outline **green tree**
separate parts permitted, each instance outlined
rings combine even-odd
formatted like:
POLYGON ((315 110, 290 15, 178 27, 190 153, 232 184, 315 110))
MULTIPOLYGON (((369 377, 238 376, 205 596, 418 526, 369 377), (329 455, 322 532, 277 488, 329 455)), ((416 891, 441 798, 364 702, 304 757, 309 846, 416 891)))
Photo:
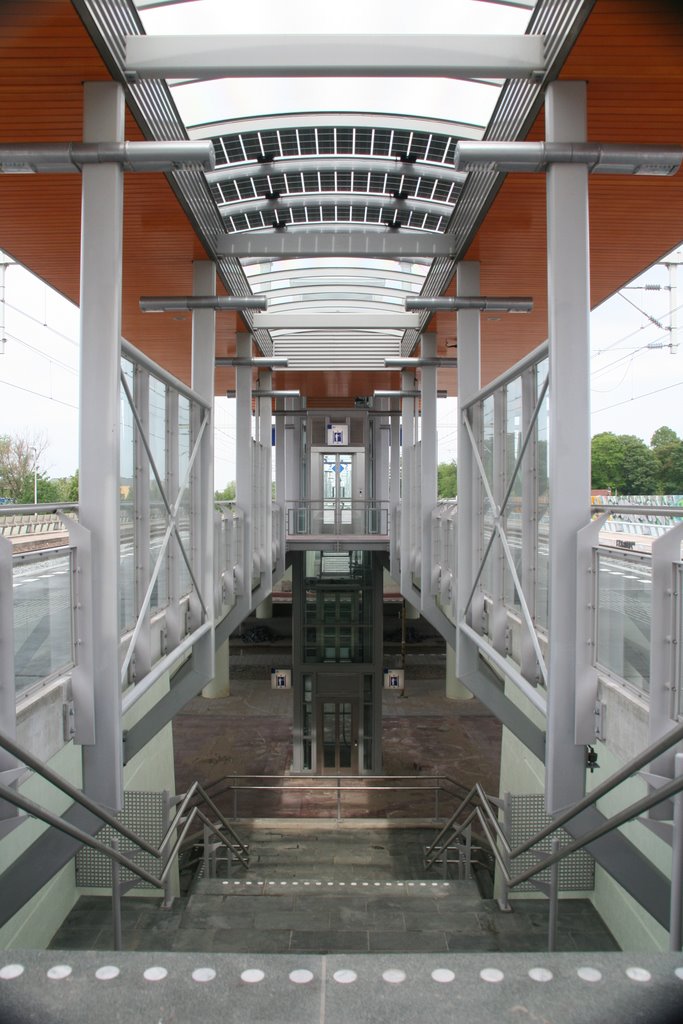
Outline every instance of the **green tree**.
POLYGON ((618 491, 621 478, 621 469, 623 462, 623 446, 621 442, 621 437, 611 432, 603 432, 592 437, 591 452, 591 485, 593 489, 609 489, 614 493, 618 491))
POLYGON ((624 494, 636 494, 647 495, 657 493, 658 485, 658 464, 654 453, 640 438, 630 435, 621 435, 623 446, 623 459, 620 492, 624 494))
POLYGON ((215 491, 215 501, 234 501, 236 494, 236 486, 234 481, 230 481, 222 491, 215 491))
POLYGON ((442 499, 448 499, 457 497, 457 464, 452 460, 450 463, 439 463, 437 469, 437 489, 438 497, 442 499))
POLYGON ((659 444, 654 449, 654 455, 658 469, 658 492, 662 494, 683 494, 683 441, 677 438, 671 442, 659 444))
POLYGON ((650 446, 653 450, 663 446, 680 440, 675 431, 671 428, 666 426, 662 426, 655 431, 651 437, 650 446))
POLYGON ((39 460, 47 445, 47 437, 42 433, 28 434, 0 434, 0 495, 16 503, 34 503, 34 483, 40 482, 41 474, 34 480, 34 474, 39 460))

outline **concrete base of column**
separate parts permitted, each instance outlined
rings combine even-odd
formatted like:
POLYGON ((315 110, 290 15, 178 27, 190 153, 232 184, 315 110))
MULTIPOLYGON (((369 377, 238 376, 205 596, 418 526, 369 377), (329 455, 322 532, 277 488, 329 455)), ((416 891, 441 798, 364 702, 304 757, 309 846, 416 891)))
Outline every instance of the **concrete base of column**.
POLYGON ((405 603, 405 613, 406 619, 413 620, 417 620, 421 618, 421 613, 419 609, 406 600, 405 603))
POLYGON ((273 603, 272 596, 267 596, 257 607, 255 613, 257 619, 270 619, 273 615, 273 603))
POLYGON ((456 674, 456 652, 448 643, 446 646, 446 695, 448 699, 457 700, 468 700, 472 698, 472 693, 461 683, 456 674))
POLYGON ((229 641, 227 640, 216 650, 215 657, 215 677, 202 691, 202 697, 209 699, 222 698, 230 695, 229 647, 229 641))

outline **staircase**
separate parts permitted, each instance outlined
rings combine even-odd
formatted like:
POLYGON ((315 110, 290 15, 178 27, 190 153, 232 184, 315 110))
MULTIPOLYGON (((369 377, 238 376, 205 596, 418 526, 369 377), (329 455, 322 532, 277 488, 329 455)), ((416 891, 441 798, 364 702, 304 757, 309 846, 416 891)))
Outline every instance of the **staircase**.
MULTIPOLYGON (((240 829, 250 850, 250 870, 219 860, 217 878, 196 877, 187 895, 165 911, 148 899, 127 897, 123 902, 123 949, 208 952, 281 953, 415 953, 544 951, 547 944, 547 904, 534 899, 515 901, 513 913, 502 913, 494 899, 483 898, 475 882, 440 878, 440 871, 424 872, 423 851, 433 837, 434 829, 380 826, 370 827, 360 822, 299 822, 255 823, 240 829)), ((84 897, 55 936, 51 948, 106 948, 110 934, 110 903, 106 897, 84 897)), ((559 946, 561 950, 614 950, 618 948, 588 901, 569 899, 561 904, 559 946)))

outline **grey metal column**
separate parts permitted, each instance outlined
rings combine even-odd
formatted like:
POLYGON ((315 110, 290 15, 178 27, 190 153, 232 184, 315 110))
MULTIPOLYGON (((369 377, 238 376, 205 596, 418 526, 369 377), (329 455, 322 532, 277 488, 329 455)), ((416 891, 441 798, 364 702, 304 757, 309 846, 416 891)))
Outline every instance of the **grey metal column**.
MULTIPOLYGON (((672 527, 652 544, 652 574, 649 717, 648 742, 652 743, 664 736, 675 724, 677 713, 674 703, 676 698, 675 681, 675 590, 674 563, 679 562, 683 532, 683 523, 672 527)), ((650 765, 650 772, 672 779, 676 751, 672 749, 657 757, 650 765)), ((653 808, 648 817, 656 818, 667 816, 671 809, 670 805, 665 808, 653 808)))
MULTIPOLYGON (((285 439, 287 434, 286 423, 284 415, 276 415, 274 419, 275 425, 275 490, 276 500, 280 509, 278 556, 275 572, 276 579, 281 578, 285 570, 286 522, 286 482, 287 465, 285 439)), ((288 399, 279 397, 276 401, 276 412, 284 412, 288 399)))
MULTIPOLYGON (((243 512, 243 556, 242 561, 243 585, 238 604, 242 606, 242 618, 251 610, 253 547, 252 477, 253 473, 252 444, 252 368, 248 365, 238 365, 235 370, 236 376, 236 503, 243 512)), ((238 333, 236 339, 236 347, 237 355, 240 359, 249 360, 251 356, 252 342, 250 334, 238 333)))
MULTIPOLYGON (((266 598, 272 591, 273 574, 272 499, 272 398, 265 397, 258 400, 258 419, 259 441, 263 448, 263 479, 259 483, 263 490, 263 518, 261 564, 261 587, 265 588, 266 598)), ((272 370, 260 370, 261 387, 267 391, 272 390, 272 370)))
MULTIPOLYGON (((214 309, 195 309, 192 313, 192 350, 191 387, 210 404, 209 421, 203 435, 192 490, 193 519, 200 535, 193 547, 198 553, 199 561, 196 571, 210 618, 215 620, 215 606, 213 598, 216 568, 214 564, 214 442, 213 411, 215 362, 216 313, 214 309)), ((215 647, 214 628, 210 629, 193 647, 193 660, 195 668, 208 684, 215 676, 215 647)), ((214 295, 216 288, 216 270, 213 261, 204 260, 193 263, 193 295, 214 295)), ((204 415, 205 411, 197 409, 194 416, 204 415)))
MULTIPOLYGON (((435 587, 432 551, 432 516, 437 500, 437 365, 426 365, 421 367, 421 477, 419 482, 421 509, 421 608, 426 609, 434 604, 435 587)), ((436 335, 431 333, 423 333, 421 341, 422 356, 427 359, 436 359, 436 335)))
MULTIPOLYGON (((411 397, 403 397, 401 402, 402 454, 401 495, 401 520, 400 527, 401 539, 400 562, 400 589, 404 597, 412 594, 413 587, 412 576, 412 538, 413 490, 415 486, 413 471, 415 456, 414 448, 416 439, 415 432, 415 400, 411 397)), ((403 371, 401 375, 401 387, 404 391, 414 389, 414 379, 412 371, 403 371)))
MULTIPOLYGON (((93 636, 83 641, 92 644, 95 712, 95 744, 83 747, 83 787, 88 796, 118 811, 123 799, 122 760, 121 693, 118 656, 119 638, 119 435, 123 190, 123 172, 121 166, 111 163, 84 167, 82 173, 81 267, 80 284, 80 450, 79 461, 80 521, 92 536, 93 606, 93 636)), ((114 82, 97 82, 84 85, 84 142, 124 141, 124 105, 123 88, 114 82)))
POLYGON ((400 511, 401 440, 401 418, 393 415, 390 419, 391 427, 390 473, 389 488, 389 498, 390 570, 392 577, 398 580, 399 569, 398 565, 399 531, 402 518, 400 511))
MULTIPOLYGON (((475 502, 478 487, 475 494, 474 460, 464 421, 468 414, 463 405, 480 390, 480 314, 478 310, 458 310, 457 315, 458 375, 458 424, 457 447, 458 485, 457 540, 457 593, 456 622, 465 621, 476 630, 477 625, 472 622, 471 612, 464 612, 476 571, 473 554, 477 550, 475 502)), ((456 662, 456 675, 464 682, 478 669, 478 650, 471 640, 459 631, 457 635, 456 662)), ((457 295, 480 295, 480 264, 473 262, 459 262, 457 270, 457 295)))
MULTIPOLYGON (((585 166, 552 164, 547 173, 547 232, 550 401, 549 444, 550 537, 549 542, 549 676, 546 776, 546 808, 551 814, 582 797, 585 786, 585 747, 575 743, 574 725, 576 666, 576 556, 578 531, 588 522, 590 501, 590 376, 588 194, 588 171, 585 166)), ((586 138, 586 84, 581 82, 553 82, 546 92, 546 138, 548 142, 583 142, 586 138)))

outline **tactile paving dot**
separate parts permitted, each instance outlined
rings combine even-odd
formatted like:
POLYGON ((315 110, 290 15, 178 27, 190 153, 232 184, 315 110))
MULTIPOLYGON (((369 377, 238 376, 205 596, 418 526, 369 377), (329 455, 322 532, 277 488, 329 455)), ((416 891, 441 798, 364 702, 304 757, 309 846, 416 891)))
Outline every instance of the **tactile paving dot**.
POLYGON ((357 979, 357 974, 355 971, 348 969, 343 969, 335 972, 333 975, 335 981, 341 984, 349 984, 355 982, 357 979))
POLYGON ((113 965, 105 965, 98 968, 95 973, 95 977, 99 980, 111 980, 119 976, 120 972, 119 968, 113 965))
POLYGON ((297 969, 290 972, 289 979, 296 984, 306 984, 313 980, 314 975, 310 970, 304 969, 297 969))
POLYGON ((253 968, 251 969, 247 969, 242 972, 240 976, 244 982, 253 984, 254 983, 261 982, 265 976, 265 972, 260 969, 253 968))
POLYGON ((452 970, 443 968, 438 968, 432 971, 431 976, 434 981, 441 983, 445 983, 452 982, 456 976, 452 970))
POLYGON ((635 966, 631 966, 626 969, 626 975, 632 980, 639 982, 647 982, 651 980, 651 973, 647 970, 643 968, 635 966))
POLYGON ((677 978, 683 980, 683 967, 677 967, 674 972, 677 978))
POLYGON ((602 973, 597 968, 589 967, 579 967, 577 970, 577 974, 580 979, 589 982, 598 982, 602 980, 602 973))
POLYGON ((540 967, 531 968, 528 973, 531 979, 538 982, 547 982, 553 979, 553 972, 547 969, 540 967))
POLYGON ((213 968, 207 967, 200 967, 192 971, 192 979, 195 981, 205 983, 214 980, 216 976, 216 972, 213 968))
POLYGON ((19 964, 9 964, 0 968, 0 979, 5 980, 11 980, 18 977, 23 974, 25 969, 23 965, 19 964))
POLYGON ((392 984, 399 984, 406 980, 406 975, 404 971, 400 969, 388 969, 384 971, 382 976, 385 981, 392 984))
POLYGON ((145 970, 143 976, 147 981, 160 981, 166 978, 168 974, 167 969, 159 966, 153 966, 145 970))
POLYGON ((67 965, 56 965, 47 970, 47 977, 53 980, 61 980, 67 978, 72 972, 71 966, 67 965))
POLYGON ((492 983, 496 983, 501 982, 504 978, 504 974, 501 970, 494 968, 485 968, 480 971, 480 978, 484 981, 492 983))

